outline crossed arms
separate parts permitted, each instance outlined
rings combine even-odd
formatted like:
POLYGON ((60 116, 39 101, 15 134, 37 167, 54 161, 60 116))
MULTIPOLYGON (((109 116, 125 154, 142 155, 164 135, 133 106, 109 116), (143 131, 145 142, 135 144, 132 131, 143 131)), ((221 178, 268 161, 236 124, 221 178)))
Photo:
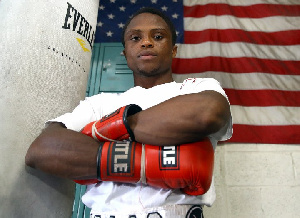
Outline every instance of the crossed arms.
MULTIPOLYGON (((230 111, 229 104, 224 96, 214 91, 205 91, 198 93, 178 96, 136 114, 128 118, 128 122, 134 133, 136 141, 143 143, 162 146, 172 144, 174 145, 199 141, 209 135, 218 131, 227 123, 230 118, 230 111)), ((30 146, 26 155, 25 161, 27 165, 53 175, 74 180, 83 179, 95 179, 97 175, 97 170, 96 161, 99 144, 96 140, 81 133, 67 129, 60 123, 51 123, 33 142, 30 146)))

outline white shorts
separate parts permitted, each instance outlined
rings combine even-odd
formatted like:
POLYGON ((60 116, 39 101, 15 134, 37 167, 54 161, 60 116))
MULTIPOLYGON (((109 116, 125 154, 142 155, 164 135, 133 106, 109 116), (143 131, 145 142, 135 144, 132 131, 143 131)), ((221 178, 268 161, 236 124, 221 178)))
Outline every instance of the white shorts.
POLYGON ((110 212, 98 212, 94 210, 91 211, 90 218, 203 218, 203 213, 202 206, 200 205, 168 205, 163 207, 151 208, 145 209, 141 211, 135 211, 128 213, 129 212, 124 213, 120 212, 116 213, 110 212))

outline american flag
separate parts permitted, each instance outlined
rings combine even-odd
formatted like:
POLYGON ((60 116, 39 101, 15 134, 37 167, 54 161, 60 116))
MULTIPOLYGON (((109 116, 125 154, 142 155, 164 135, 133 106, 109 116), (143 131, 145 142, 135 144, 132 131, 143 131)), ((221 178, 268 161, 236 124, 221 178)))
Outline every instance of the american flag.
POLYGON ((254 143, 290 144, 300 144, 300 25, 300 0, 294 0, 173 0, 100 0, 98 22, 95 42, 120 42, 121 30, 127 19, 140 7, 149 6, 158 8, 167 14, 175 24, 178 37, 178 53, 172 65, 175 80, 180 81, 192 77, 211 77, 218 80, 226 92, 230 100, 233 119, 233 137, 227 142, 254 143))

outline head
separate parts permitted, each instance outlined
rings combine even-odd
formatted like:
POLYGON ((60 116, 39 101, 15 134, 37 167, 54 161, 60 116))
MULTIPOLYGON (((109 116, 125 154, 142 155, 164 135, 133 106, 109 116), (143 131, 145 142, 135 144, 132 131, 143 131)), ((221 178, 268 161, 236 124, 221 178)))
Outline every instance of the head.
POLYGON ((127 23, 122 35, 124 48, 124 53, 128 66, 134 73, 135 83, 137 78, 147 78, 151 77, 153 80, 157 81, 156 84, 169 81, 172 76, 172 69, 171 71, 172 59, 176 56, 177 50, 177 46, 175 45, 176 39, 176 33, 173 25, 169 19, 162 13, 156 9, 148 8, 143 8, 136 13, 127 23))
POLYGON ((177 38, 176 31, 174 25, 170 19, 163 13, 159 10, 154 8, 148 7, 144 7, 146 8, 142 8, 132 15, 132 16, 126 23, 123 29, 122 34, 122 43, 124 48, 125 46, 124 35, 128 26, 132 19, 136 17, 138 15, 144 13, 148 13, 157 15, 161 17, 165 22, 168 26, 170 31, 171 31, 172 37, 172 45, 174 46, 176 42, 177 38))

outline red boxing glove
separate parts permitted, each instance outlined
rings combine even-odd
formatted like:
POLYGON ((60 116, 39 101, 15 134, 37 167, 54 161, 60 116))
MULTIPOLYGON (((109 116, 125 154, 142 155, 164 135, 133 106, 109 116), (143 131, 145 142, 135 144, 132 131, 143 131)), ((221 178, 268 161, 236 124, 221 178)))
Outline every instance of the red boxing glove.
MULTIPOLYGON (((88 124, 82 129, 82 133, 100 141, 110 141, 130 139, 134 141, 134 135, 127 123, 127 117, 139 112, 142 110, 138 105, 131 104, 120 108, 114 112, 104 117, 98 121, 95 121, 88 124)), ((73 181, 79 184, 84 185, 96 184, 94 183, 100 182, 96 179, 90 179, 86 180, 75 180, 73 181)))
POLYGON ((134 142, 106 142, 100 145, 97 162, 98 181, 111 181, 129 183, 135 183, 142 182, 151 186, 155 187, 175 189, 180 188, 185 193, 191 195, 201 195, 208 191, 210 187, 213 173, 214 157, 214 150, 208 138, 200 142, 193 143, 176 146, 162 146, 144 145, 134 142))
POLYGON ((104 117, 97 121, 94 121, 86 125, 81 132, 84 134, 89 136, 97 140, 102 141, 115 141, 130 140, 135 141, 134 135, 127 122, 127 117, 135 114, 143 110, 138 105, 132 104, 120 108, 112 113, 104 117))
POLYGON ((189 195, 204 195, 209 189, 212 181, 214 162, 214 152, 213 147, 209 139, 207 138, 200 142, 178 145, 180 146, 165 146, 157 148, 157 146, 146 145, 145 150, 146 161, 145 164, 147 184, 154 187, 169 188, 181 188, 183 192, 189 195), (157 156, 159 156, 159 161, 157 161, 157 156))

